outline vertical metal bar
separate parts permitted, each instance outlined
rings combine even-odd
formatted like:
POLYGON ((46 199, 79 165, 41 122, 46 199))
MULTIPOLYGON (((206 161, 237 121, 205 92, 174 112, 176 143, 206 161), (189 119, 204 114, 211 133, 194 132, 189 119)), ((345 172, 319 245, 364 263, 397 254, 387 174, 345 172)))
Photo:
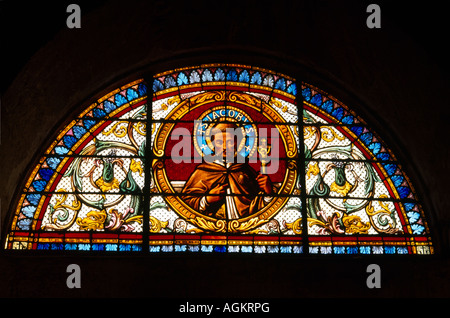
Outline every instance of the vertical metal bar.
POLYGON ((151 82, 152 76, 147 76, 143 79, 147 86, 147 108, 146 131, 145 147, 144 162, 144 174, 145 176, 143 194, 143 234, 142 251, 145 256, 149 253, 149 240, 150 228, 149 224, 150 216, 149 217, 150 209, 150 186, 152 177, 151 173, 152 173, 151 165, 153 160, 152 159, 151 130, 152 124, 152 110, 153 90, 151 85, 152 81, 151 82))
POLYGON ((298 172, 300 180, 301 189, 300 190, 301 207, 302 215, 302 237, 303 255, 309 255, 309 246, 307 222, 306 190, 305 171, 305 162, 304 139, 303 114, 303 107, 302 82, 297 79, 296 82, 297 88, 296 99, 298 115, 297 125, 298 123, 299 145, 299 160, 297 161, 298 167, 298 172))

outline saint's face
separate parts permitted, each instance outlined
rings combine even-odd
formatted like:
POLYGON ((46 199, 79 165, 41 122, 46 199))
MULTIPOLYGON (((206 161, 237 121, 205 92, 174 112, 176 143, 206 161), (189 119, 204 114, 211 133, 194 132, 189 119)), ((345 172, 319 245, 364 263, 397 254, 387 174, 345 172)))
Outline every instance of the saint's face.
POLYGON ((223 159, 226 159, 228 153, 229 158, 234 158, 236 154, 236 150, 235 141, 236 136, 232 133, 228 132, 219 132, 221 133, 216 133, 214 136, 213 142, 212 142, 214 146, 215 155, 219 157, 222 156, 223 159))

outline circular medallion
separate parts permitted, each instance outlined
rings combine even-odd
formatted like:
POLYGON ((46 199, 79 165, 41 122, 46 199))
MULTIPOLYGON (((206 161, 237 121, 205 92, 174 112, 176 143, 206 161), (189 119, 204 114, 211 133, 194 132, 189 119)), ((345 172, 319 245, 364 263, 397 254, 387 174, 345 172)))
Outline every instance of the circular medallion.
MULTIPOLYGON (((283 118, 270 105, 255 97, 241 92, 209 91, 191 97, 179 103, 166 117, 167 121, 158 128, 153 146, 154 159, 152 165, 155 182, 159 192, 164 194, 164 199, 173 211, 202 231, 218 233, 246 233, 271 220, 285 204, 295 185, 297 178, 297 167, 296 163, 297 147, 293 133, 285 124, 283 118), (217 132, 213 131, 219 126, 233 127, 235 136, 240 135, 234 145, 236 154, 242 157, 251 159, 252 155, 261 154, 262 144, 254 121, 242 108, 255 110, 264 115, 267 120, 274 122, 286 150, 287 160, 283 178, 278 184, 277 188, 264 200, 267 193, 262 191, 256 180, 258 172, 253 171, 247 162, 239 163, 234 166, 221 166, 205 159, 214 154, 217 132), (192 139, 194 148, 203 159, 203 165, 196 162, 188 164, 195 169, 186 180, 173 180, 167 176, 164 149, 177 122, 185 116, 200 107, 208 106, 212 105, 194 120, 192 139), (201 200, 206 194, 213 193, 213 190, 222 193, 221 201, 212 204, 201 200)), ((270 174, 266 178, 270 180, 270 174)))

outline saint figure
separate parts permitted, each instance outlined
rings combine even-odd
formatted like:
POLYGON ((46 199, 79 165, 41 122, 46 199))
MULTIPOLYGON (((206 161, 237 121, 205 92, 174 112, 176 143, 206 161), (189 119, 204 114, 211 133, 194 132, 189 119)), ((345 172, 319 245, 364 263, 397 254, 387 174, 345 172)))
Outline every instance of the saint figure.
POLYGON ((182 199, 195 210, 205 215, 222 219, 236 219, 248 216, 263 208, 270 200, 274 190, 270 179, 267 175, 258 173, 238 154, 237 147, 242 136, 234 123, 219 123, 211 129, 210 137, 214 153, 213 162, 205 162, 198 165, 187 181, 182 191, 182 199))

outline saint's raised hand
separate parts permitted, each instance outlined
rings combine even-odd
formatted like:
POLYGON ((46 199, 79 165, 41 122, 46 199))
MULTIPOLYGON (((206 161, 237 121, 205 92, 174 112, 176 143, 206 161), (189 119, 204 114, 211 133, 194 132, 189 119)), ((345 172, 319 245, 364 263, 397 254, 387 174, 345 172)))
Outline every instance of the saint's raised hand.
POLYGON ((267 194, 272 194, 272 184, 270 179, 268 176, 268 175, 259 174, 256 178, 256 182, 257 181, 260 188, 262 190, 267 194))

